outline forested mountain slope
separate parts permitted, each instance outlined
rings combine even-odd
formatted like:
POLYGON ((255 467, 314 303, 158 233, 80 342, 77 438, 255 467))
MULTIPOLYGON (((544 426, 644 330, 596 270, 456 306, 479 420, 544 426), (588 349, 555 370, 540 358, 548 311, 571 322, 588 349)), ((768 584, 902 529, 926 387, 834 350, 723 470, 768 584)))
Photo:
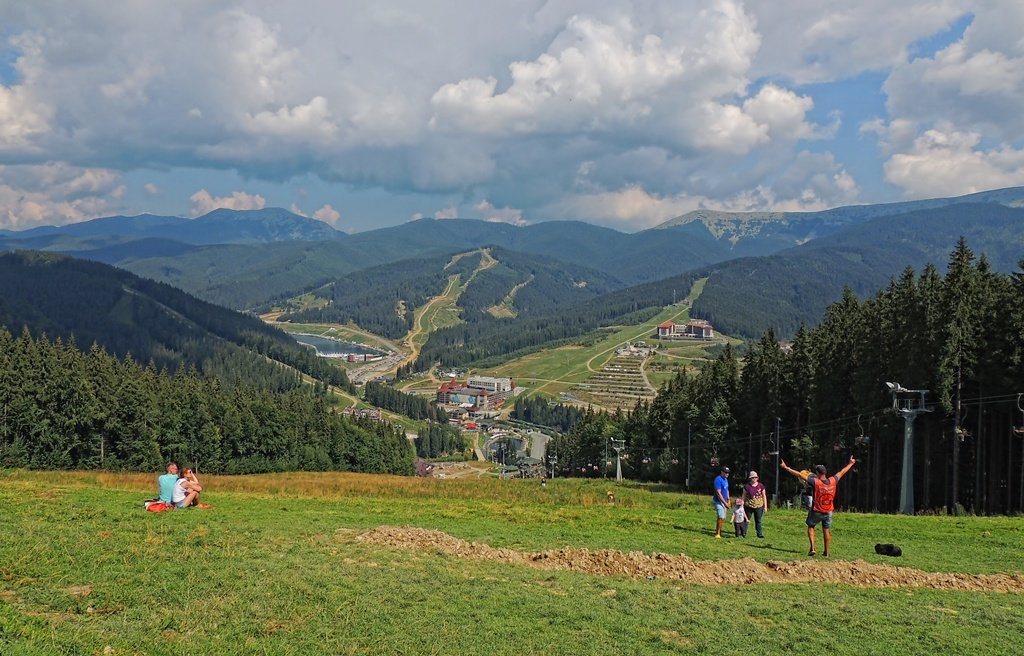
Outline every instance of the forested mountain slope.
POLYGON ((194 298, 168 285, 148 280, 106 265, 49 253, 21 251, 0 255, 0 324, 16 335, 26 328, 36 337, 44 333, 51 338, 74 339, 79 348, 87 350, 95 342, 118 357, 130 354, 140 362, 154 361, 158 367, 174 369, 191 366, 221 376, 225 383, 244 382, 277 389, 298 386, 296 374, 266 361, 266 355, 337 385, 349 385, 343 371, 322 362, 284 333, 251 316, 241 314, 194 298))
MULTIPOLYGON (((166 244, 167 252, 141 258, 132 252, 131 242, 66 245, 76 255, 121 266, 137 274, 177 286, 204 299, 241 310, 265 306, 268 302, 319 286, 325 282, 365 268, 417 258, 432 257, 470 249, 493 246, 512 251, 549 257, 564 263, 594 269, 625 284, 636 284, 670 276, 733 256, 727 245, 719 243, 704 226, 698 224, 671 229, 628 234, 580 222, 545 222, 523 227, 473 220, 423 220, 353 235, 340 239, 307 243, 281 242, 261 244, 234 244, 174 249, 166 244)), ((46 250, 63 250, 58 246, 48 244, 46 250)))
POLYGON ((943 267, 949 246, 961 236, 998 271, 1011 271, 1024 253, 1024 210, 997 204, 960 204, 878 218, 842 229, 828 236, 771 256, 738 259, 715 266, 701 296, 694 304, 694 315, 708 319, 726 333, 754 337, 772 325, 782 337, 792 335, 801 324, 815 321, 829 304, 840 298, 844 287, 848 287, 861 297, 873 294, 908 266, 921 267, 930 262, 943 267))

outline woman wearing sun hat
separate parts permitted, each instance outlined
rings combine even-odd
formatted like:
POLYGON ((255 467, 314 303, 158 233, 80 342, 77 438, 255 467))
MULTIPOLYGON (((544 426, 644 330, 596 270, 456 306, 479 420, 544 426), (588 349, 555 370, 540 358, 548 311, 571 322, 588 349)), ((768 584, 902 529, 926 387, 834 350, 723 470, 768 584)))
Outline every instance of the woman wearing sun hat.
POLYGON ((758 538, 764 538, 762 522, 764 514, 768 508, 766 489, 764 485, 760 483, 758 475, 756 471, 750 471, 743 489, 743 497, 748 516, 753 516, 755 524, 756 533, 758 538))

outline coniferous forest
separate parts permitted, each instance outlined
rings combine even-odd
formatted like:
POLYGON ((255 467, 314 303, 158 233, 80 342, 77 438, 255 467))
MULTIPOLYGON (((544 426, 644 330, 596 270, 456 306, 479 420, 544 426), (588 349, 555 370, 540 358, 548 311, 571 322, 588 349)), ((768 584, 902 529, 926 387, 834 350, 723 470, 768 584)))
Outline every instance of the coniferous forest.
POLYGON ((195 369, 180 368, 173 374, 134 362, 130 355, 120 360, 96 346, 83 354, 74 342, 33 337, 26 331, 17 339, 0 326, 0 466, 58 469, 115 469, 158 472, 171 459, 209 473, 253 473, 296 470, 335 470, 401 474, 413 474, 413 450, 402 430, 385 423, 344 418, 329 409, 324 395, 307 386, 280 394, 240 383, 228 391, 217 378, 199 375, 195 369))
MULTIPOLYGON (((1024 391, 1024 259, 1012 275, 997 274, 961 240, 951 255, 944 276, 931 264, 918 273, 910 267, 875 295, 860 302, 850 291, 827 309, 818 327, 801 327, 790 344, 781 345, 771 329, 750 346, 741 363, 730 348, 698 372, 682 372, 660 390, 655 399, 627 414, 590 413, 552 445, 563 474, 593 476, 614 475, 614 459, 608 440, 625 440, 623 471, 630 478, 687 484, 694 490, 708 490, 721 465, 731 466, 736 484, 753 468, 773 493, 776 485, 775 434, 780 436, 781 458, 799 470, 821 462, 834 472, 854 454, 860 461, 839 487, 842 504, 866 510, 893 511, 899 508, 904 422, 893 410, 893 397, 885 382, 899 383, 903 388, 928 390, 929 412, 916 417, 913 484, 917 510, 986 513, 1024 512, 1024 417, 1019 409, 1024 391)), ((784 475, 778 486, 782 500, 797 493, 797 479, 784 475)))

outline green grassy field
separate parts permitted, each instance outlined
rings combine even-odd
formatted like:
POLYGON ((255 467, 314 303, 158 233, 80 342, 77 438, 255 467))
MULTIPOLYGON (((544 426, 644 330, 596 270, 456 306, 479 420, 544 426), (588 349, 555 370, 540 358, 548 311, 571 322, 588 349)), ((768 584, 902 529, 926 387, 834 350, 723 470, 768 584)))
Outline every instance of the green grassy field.
MULTIPOLYGON (((733 560, 741 568, 772 560, 807 561, 801 512, 776 510, 766 516, 767 540, 712 539, 709 529, 714 519, 708 498, 631 485, 614 486, 616 505, 605 502, 606 482, 558 479, 542 490, 535 481, 431 480, 339 474, 299 474, 204 478, 209 509, 147 514, 138 505, 153 489, 153 475, 0 472, 0 654, 553 654, 788 653, 811 650, 842 654, 1018 654, 1024 627, 1024 593, 805 583, 698 585, 685 581, 550 571, 442 553, 435 548, 403 549, 360 542, 361 532, 383 525, 435 528, 458 538, 524 551, 569 547, 684 553, 697 560, 733 560)), ((842 558, 882 563, 871 547, 877 541, 896 541, 905 551, 899 567, 935 572, 1020 574, 1024 532, 1020 518, 903 517, 840 513, 835 520, 834 565, 856 569, 842 558)))
MULTIPOLYGON (((668 306, 652 318, 642 324, 612 327, 603 338, 588 346, 570 346, 536 352, 479 373, 483 375, 504 376, 511 377, 529 387, 528 393, 554 397, 587 380, 615 356, 615 350, 628 341, 659 342, 652 339, 658 325, 667 320, 683 322, 689 319, 689 307, 703 289, 706 279, 700 279, 694 285, 687 297, 681 304, 668 306)), ((682 359, 681 355, 703 358, 708 344, 686 344, 664 342, 669 356, 656 356, 657 367, 647 376, 654 388, 671 378, 675 371, 668 363, 680 365, 691 361, 682 359)))

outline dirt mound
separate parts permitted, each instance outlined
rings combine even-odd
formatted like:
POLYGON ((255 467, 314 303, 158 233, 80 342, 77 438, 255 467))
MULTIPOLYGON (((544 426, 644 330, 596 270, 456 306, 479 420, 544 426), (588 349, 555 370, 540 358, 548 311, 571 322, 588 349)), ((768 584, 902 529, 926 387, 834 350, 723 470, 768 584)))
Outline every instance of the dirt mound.
POLYGON ((1024 592, 1024 575, 973 575, 957 573, 932 573, 906 568, 855 561, 769 561, 764 564, 749 558, 717 561, 696 561, 683 554, 625 552, 609 549, 562 548, 531 553, 467 542, 440 531, 409 527, 382 526, 359 535, 356 539, 365 543, 415 550, 435 550, 449 555, 532 567, 540 569, 637 578, 656 577, 704 585, 771 583, 830 582, 866 587, 922 587, 938 589, 972 591, 1024 592))

